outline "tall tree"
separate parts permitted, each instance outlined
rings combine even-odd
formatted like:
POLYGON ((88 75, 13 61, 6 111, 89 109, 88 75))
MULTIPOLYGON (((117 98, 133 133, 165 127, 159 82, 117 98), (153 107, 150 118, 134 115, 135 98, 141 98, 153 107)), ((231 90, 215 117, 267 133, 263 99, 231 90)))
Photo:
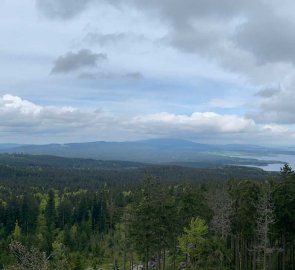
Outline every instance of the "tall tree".
POLYGON ((196 267, 197 264, 200 259, 201 250, 203 245, 206 240, 205 238, 207 233, 208 233, 208 227, 206 223, 203 219, 199 218, 193 218, 190 223, 188 227, 184 229, 184 233, 183 235, 179 237, 179 245, 182 252, 186 255, 188 266, 192 265, 190 266, 196 267))
POLYGON ((50 190, 48 193, 48 199, 47 204, 45 210, 45 216, 46 222, 48 229, 52 231, 55 227, 56 214, 55 203, 55 194, 53 190, 50 190))
POLYGON ((270 187, 269 183, 266 183, 258 202, 257 209, 257 219, 256 236, 257 240, 255 248, 259 254, 257 255, 262 254, 262 269, 264 270, 269 269, 267 262, 268 256, 271 256, 275 249, 271 246, 270 237, 271 227, 275 222, 274 208, 272 196, 270 187))

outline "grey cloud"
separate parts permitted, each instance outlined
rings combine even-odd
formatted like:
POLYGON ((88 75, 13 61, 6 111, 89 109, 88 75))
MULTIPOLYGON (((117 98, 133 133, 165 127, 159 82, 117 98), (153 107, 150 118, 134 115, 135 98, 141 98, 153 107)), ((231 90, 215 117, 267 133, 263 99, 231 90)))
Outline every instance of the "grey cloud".
MULTIPOLYGON (((129 0, 105 0, 112 5, 121 5, 134 7, 145 13, 149 13, 157 14, 157 18, 173 26, 168 36, 171 41, 171 44, 181 50, 204 54, 204 51, 198 51, 198 49, 208 47, 207 56, 212 55, 213 58, 218 60, 218 52, 214 55, 211 54, 210 48, 216 48, 214 44, 219 42, 221 33, 225 41, 234 43, 237 48, 252 53, 256 59, 258 63, 262 63, 291 61, 295 61, 295 39, 293 34, 294 24, 282 15, 275 15, 273 1, 268 2, 261 0, 220 0, 217 4, 216 0, 187 0, 185 4, 181 1, 177 0, 151 0, 147 1, 129 0), (230 24, 236 24, 239 20, 244 22, 236 33, 230 24), (218 34, 215 30, 214 27, 220 28, 218 34)), ((37 5, 44 13, 49 14, 53 17, 71 18, 82 11, 86 9, 91 2, 99 5, 101 2, 97 0, 37 0, 37 5)), ((103 46, 109 43, 114 43, 119 42, 127 37, 126 33, 113 33, 109 34, 91 33, 86 36, 86 40, 90 43, 97 43, 103 46)))
POLYGON ((137 34, 133 33, 126 33, 122 32, 118 33, 110 33, 106 34, 97 32, 91 32, 86 35, 84 39, 87 43, 92 45, 97 44, 101 46, 105 46, 111 44, 116 44, 127 41, 134 42, 136 42, 146 40, 146 38, 142 35, 137 34))
POLYGON ((294 103, 295 97, 295 93, 293 88, 290 84, 290 86, 280 90, 280 91, 275 92, 275 94, 268 97, 264 96, 257 111, 248 114, 248 117, 255 120, 260 123, 266 123, 289 124, 295 124, 294 103))
POLYGON ((64 55, 57 58, 55 62, 51 72, 52 74, 57 73, 67 73, 85 68, 92 68, 96 67, 99 61, 103 61, 107 59, 107 55, 102 53, 96 54, 98 53, 94 53, 90 50, 84 49, 77 52, 78 53, 69 52, 64 55))
POLYGON ((274 123, 282 125, 293 124, 295 123, 295 119, 294 114, 292 111, 286 109, 281 111, 277 111, 273 109, 269 110, 262 110, 255 113, 247 113, 247 117, 254 119, 257 123, 261 123, 265 124, 270 123, 274 123))
POLYGON ((86 9, 89 4, 90 3, 95 1, 93 0, 36 0, 36 5, 37 7, 46 17, 51 18, 66 19, 70 19, 74 17, 79 14, 86 9))
MULTIPOLYGON (((280 1, 248 0, 222 0, 217 2, 213 0, 188 0, 184 2, 177 0, 154 0, 146 1, 128 0, 142 12, 149 12, 169 26, 166 37, 162 41, 185 53, 194 53, 216 63, 226 70, 238 75, 252 83, 265 86, 282 83, 286 79, 288 73, 295 68, 295 39, 294 35, 295 23, 286 15, 278 10, 281 6, 280 1)), ((285 123, 292 121, 289 113, 276 117, 278 122, 282 119, 285 123)), ((260 92, 260 96, 274 94, 270 92, 260 92)), ((294 4, 289 1, 291 11, 294 4)), ((273 108, 280 109, 281 105, 273 108)), ((276 111, 276 115, 282 113, 276 111)))
POLYGON ((277 88, 265 88, 267 89, 262 89, 257 92, 256 95, 257 96, 264 98, 269 98, 279 93, 281 90, 277 88))
POLYGON ((117 75, 110 73, 91 72, 90 72, 83 72, 77 76, 79 77, 77 78, 84 80, 110 80, 117 79, 118 77, 117 75))
POLYGON ((126 33, 113 33, 109 34, 93 33, 88 33, 85 38, 85 41, 91 44, 98 44, 102 46, 104 46, 110 44, 114 44, 126 39, 127 35, 126 33))
POLYGON ((132 72, 123 74, 109 73, 102 73, 84 72, 79 75, 80 80, 81 79, 86 80, 115 80, 124 79, 139 80, 144 78, 144 76, 139 72, 132 72))
POLYGON ((227 70, 243 75, 252 82, 267 85, 284 78, 285 66, 291 63, 295 65, 295 42, 294 33, 295 23, 291 22, 283 13, 277 12, 276 8, 280 7, 279 2, 258 0, 236 0, 238 1, 226 0, 218 1, 218 5, 214 0, 201 1, 188 0, 185 5, 182 1, 172 0, 165 0, 159 1, 155 0, 147 1, 142 1, 130 0, 139 10, 146 12, 152 12, 158 14, 158 18, 170 25, 170 30, 164 40, 177 49, 184 52, 195 53, 203 57, 215 62, 227 70))
MULTIPOLYGON (((146 1, 128 0, 124 1, 120 0, 116 1, 110 0, 106 0, 110 3, 118 5, 131 4, 142 10, 146 10, 146 9, 159 12, 168 18, 172 19, 176 23, 183 24, 183 22, 197 16, 227 16, 241 9, 241 3, 247 3, 247 1, 228 0, 220 0, 218 4, 220 8, 216 9, 216 0, 201 0, 197 1, 193 0, 187 0, 185 6, 181 1, 175 0, 160 0, 162 1, 154 0, 146 1)), ((85 10, 90 3, 95 2, 99 3, 99 0, 36 0, 36 6, 44 15, 50 18, 54 18, 71 19, 85 10)))
POLYGON ((188 26, 180 31, 174 31, 167 36, 165 40, 175 47, 183 51, 193 53, 201 53, 207 54, 211 51, 216 49, 222 41, 224 39, 223 35, 224 29, 220 29, 219 25, 215 24, 208 25, 207 23, 201 23, 196 26, 188 26))
POLYGON ((174 26, 179 27, 187 26, 187 24, 190 24, 193 20, 203 18, 212 18, 224 20, 229 20, 234 16, 240 16, 244 14, 245 10, 250 11, 252 10, 253 6, 260 7, 261 5, 259 1, 239 0, 221 0, 217 2, 214 0, 187 0, 185 3, 181 1, 177 0, 160 0, 162 1, 154 0, 146 1, 128 0, 131 2, 137 7, 141 10, 148 10, 159 13, 163 19, 171 22, 174 26))
POLYGON ((178 0, 151 0, 147 1, 129 0, 108 0, 104 1, 94 0, 36 0, 37 8, 42 11, 42 13, 51 18, 56 18, 71 19, 82 12, 92 3, 100 4, 102 2, 107 2, 112 5, 116 6, 125 5, 130 5, 135 7, 144 12, 156 12, 165 20, 169 21, 178 27, 186 25, 192 20, 198 18, 214 18, 226 20, 231 18, 233 16, 242 16, 245 11, 252 12, 253 7, 261 9, 264 8, 263 2, 259 0, 258 1, 250 0, 219 0, 218 3, 214 0, 188 0, 184 3, 178 0))
MULTIPOLYGON (((253 54, 259 63, 290 61, 295 61, 295 39, 293 34, 294 24, 287 20, 284 16, 275 14, 273 2, 268 2, 261 0, 220 0, 217 5, 216 0, 187 0, 185 4, 181 1, 177 0, 151 0, 147 1, 129 0, 105 0, 111 5, 135 7, 142 12, 156 14, 157 18, 171 25, 171 30, 167 37, 171 40, 171 45, 181 50, 204 54, 203 48, 208 48, 204 55, 218 60, 218 49, 213 56, 209 48, 216 48, 215 44, 220 41, 220 34, 225 42, 232 43, 239 49, 244 50, 253 54), (232 25, 239 24, 238 21, 245 21, 239 29, 236 33, 232 25)), ((71 18, 80 12, 86 9, 89 3, 92 2, 98 5, 102 2, 95 0, 37 0, 37 6, 44 11, 57 17, 71 18)), ((102 46, 111 43, 119 42, 127 38, 127 33, 113 33, 109 34, 89 33, 85 39, 90 43, 96 43, 102 46)))
POLYGON ((275 15, 266 13, 264 16, 248 18, 250 19, 239 28, 234 38, 234 40, 240 48, 244 49, 254 54, 258 64, 263 64, 271 62, 295 62, 295 39, 294 32, 295 24, 287 19, 287 18, 275 16, 275 15))
POLYGON ((144 78, 143 74, 139 72, 133 72, 125 74, 125 77, 129 79, 133 79, 137 80, 142 79, 144 78))

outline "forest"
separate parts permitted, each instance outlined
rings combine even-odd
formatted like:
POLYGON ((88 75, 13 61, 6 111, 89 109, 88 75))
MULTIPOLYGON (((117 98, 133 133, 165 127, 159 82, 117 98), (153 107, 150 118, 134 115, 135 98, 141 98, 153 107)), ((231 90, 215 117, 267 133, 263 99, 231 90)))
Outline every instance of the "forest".
POLYGON ((91 269, 154 270, 195 269, 226 269, 243 270, 276 269, 281 270, 294 269, 295 265, 294 251, 295 229, 295 173, 287 163, 278 174, 265 173, 257 169, 234 167, 207 169, 156 166, 142 167, 142 165, 110 163, 102 164, 97 168, 93 161, 86 162, 82 167, 76 167, 77 160, 56 160, 52 157, 38 157, 18 155, 2 156, 0 170, 0 269, 68 269, 78 270, 91 269))

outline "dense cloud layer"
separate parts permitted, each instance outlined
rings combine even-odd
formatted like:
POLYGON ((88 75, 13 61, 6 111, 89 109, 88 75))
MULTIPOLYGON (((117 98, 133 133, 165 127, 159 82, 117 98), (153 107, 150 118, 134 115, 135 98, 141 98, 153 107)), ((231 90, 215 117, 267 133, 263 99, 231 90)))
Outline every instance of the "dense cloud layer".
POLYGON ((84 111, 71 107, 41 106, 16 96, 8 95, 4 95, 0 100, 0 116, 3 120, 0 124, 0 133, 21 132, 24 137, 33 139, 38 133, 42 142, 43 136, 63 137, 71 135, 71 138, 78 138, 82 135, 90 140, 106 138, 99 133, 112 134, 109 139, 129 138, 134 139, 142 137, 166 136, 181 137, 192 139, 204 138, 208 137, 215 141, 226 136, 229 141, 233 138, 248 136, 253 137, 255 133, 265 136, 265 134, 272 139, 272 137, 278 134, 292 137, 295 135, 286 128, 276 125, 270 125, 258 126, 253 120, 231 115, 223 115, 211 112, 196 112, 190 115, 179 115, 162 112, 164 113, 141 115, 133 117, 114 116, 104 113, 100 110, 92 111, 84 111))
MULTIPOLYGON (((291 141, 295 123, 294 111, 295 59, 295 32, 294 1, 286 0, 283 5, 277 0, 214 0, 188 0, 184 2, 177 0, 45 0, 23 1, 12 0, 4 2, 0 12, 0 25, 3 35, 0 53, 0 96, 4 95, 0 102, 1 129, 6 138, 20 131, 27 133, 61 134, 59 139, 65 141, 75 135, 78 140, 85 139, 113 138, 117 139, 161 136, 189 138, 210 138, 214 141, 240 140, 248 143, 263 142, 276 142, 278 137, 291 141), (102 108, 109 113, 96 112, 96 107, 102 108), (34 103, 18 98, 18 96, 36 101, 34 103)), ((50 141, 49 136, 44 141, 50 141)))

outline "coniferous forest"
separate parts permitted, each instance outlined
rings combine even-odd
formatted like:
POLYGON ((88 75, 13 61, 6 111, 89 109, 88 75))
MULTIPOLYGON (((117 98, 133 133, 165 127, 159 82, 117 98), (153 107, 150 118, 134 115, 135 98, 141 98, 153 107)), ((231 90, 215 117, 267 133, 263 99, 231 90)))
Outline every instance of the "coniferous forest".
POLYGON ((248 175, 237 174, 230 178, 218 180, 218 175, 212 176, 207 168, 208 181, 203 181, 206 176, 205 169, 186 172, 183 168, 156 168, 139 173, 134 169, 115 170, 75 169, 38 166, 29 166, 22 164, 15 167, 10 165, 1 166, 0 209, 0 269, 136 269, 240 269, 294 269, 295 263, 294 252, 295 242, 295 173, 287 164, 283 167, 280 174, 266 175, 253 179, 248 175), (138 178, 128 178, 133 172, 138 178))

